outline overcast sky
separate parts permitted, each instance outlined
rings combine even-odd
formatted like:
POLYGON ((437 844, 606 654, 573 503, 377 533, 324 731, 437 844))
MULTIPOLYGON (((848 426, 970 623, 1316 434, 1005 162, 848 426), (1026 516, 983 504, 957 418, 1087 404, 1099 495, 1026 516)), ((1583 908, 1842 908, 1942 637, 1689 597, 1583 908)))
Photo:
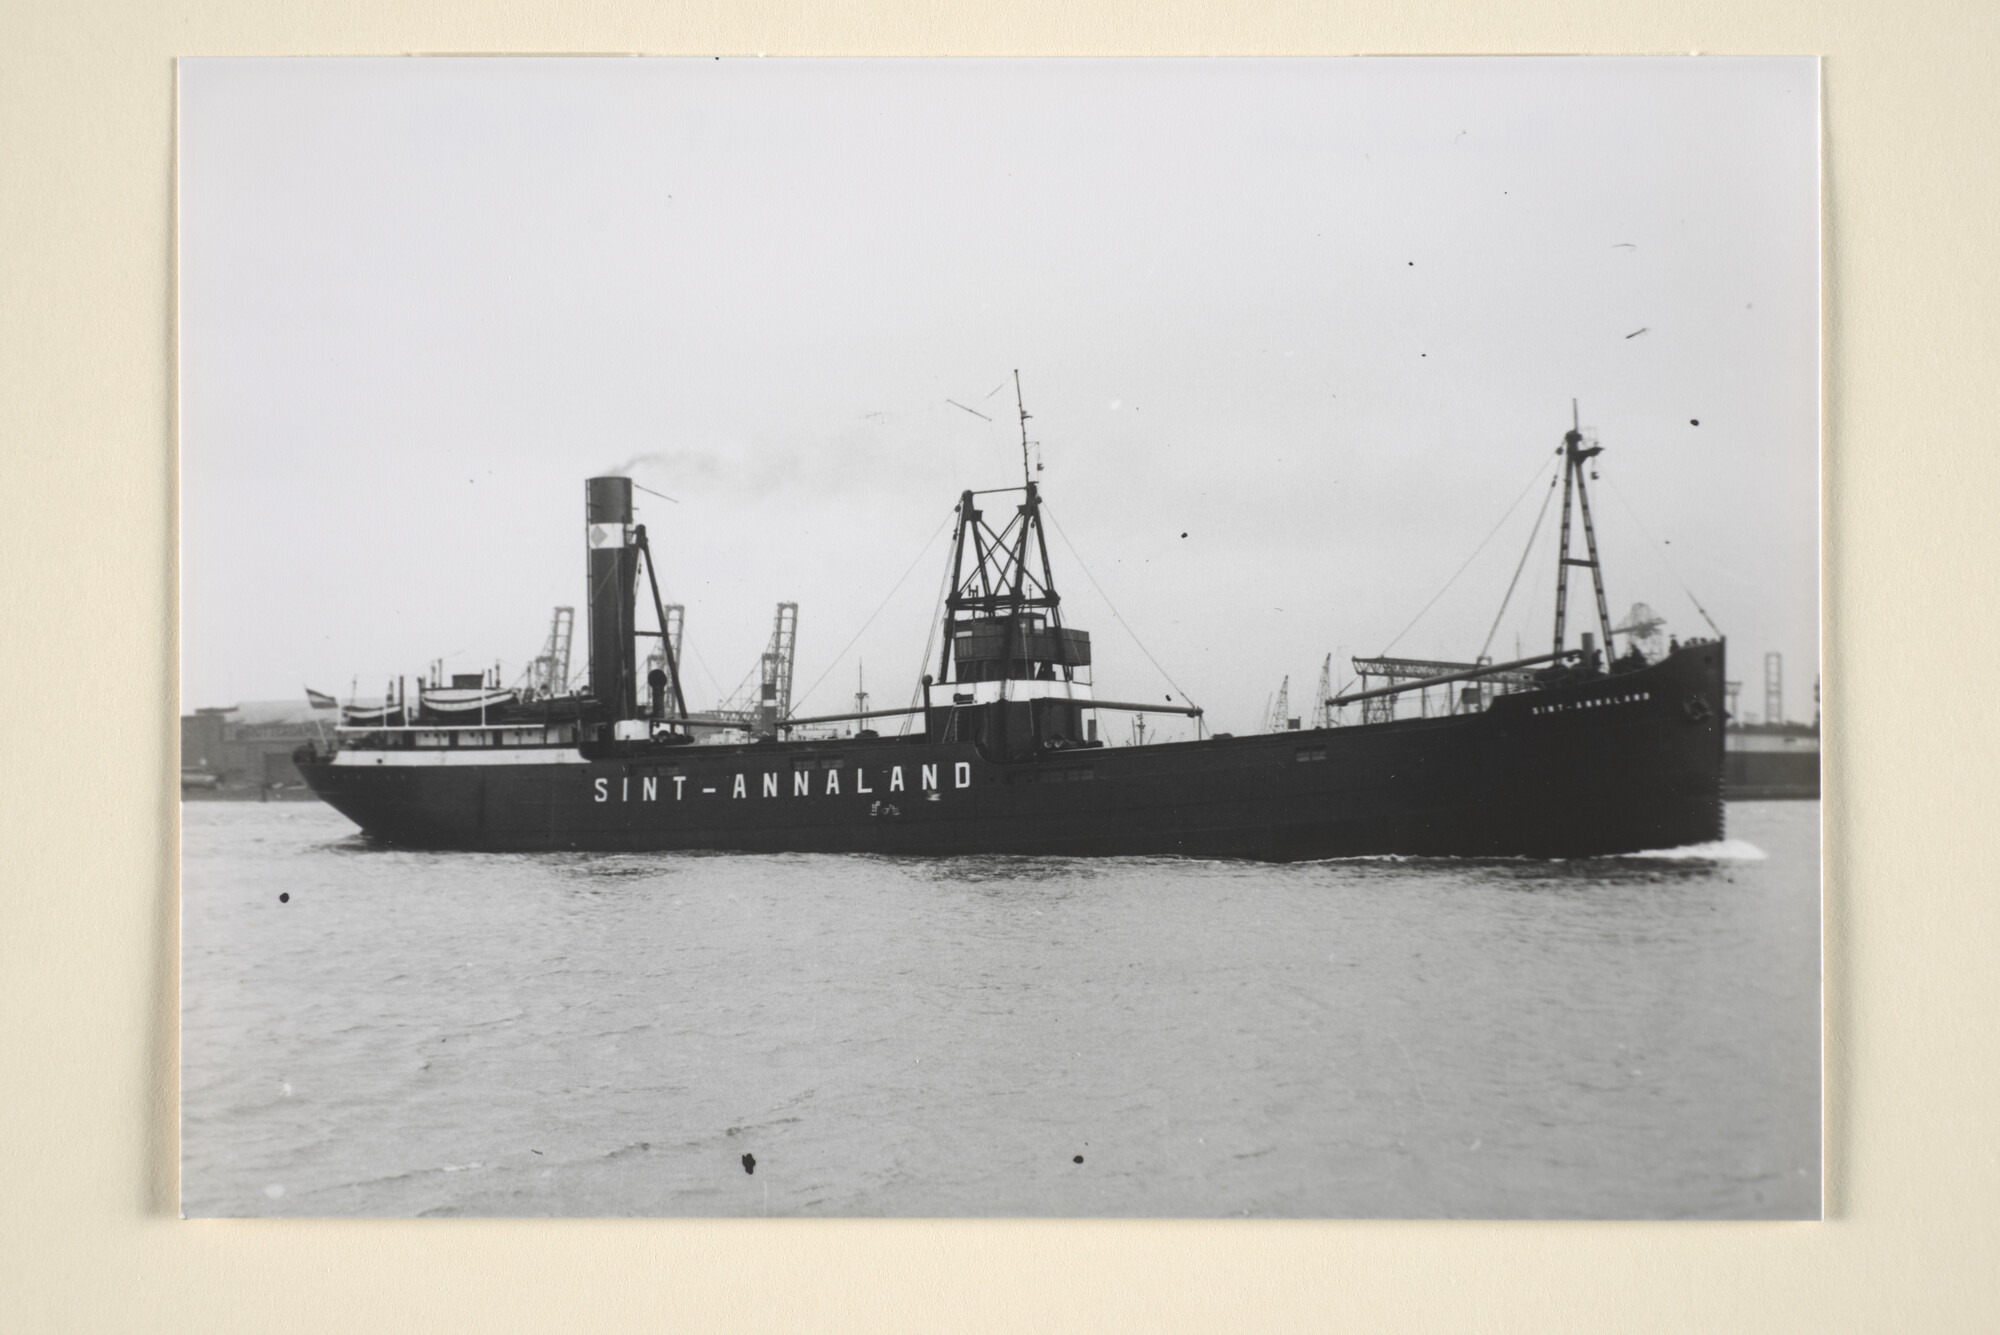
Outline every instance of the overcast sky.
MULTIPOLYGON (((689 703, 711 705, 753 669, 779 599, 801 604, 795 704, 805 714, 845 707, 863 661, 876 706, 905 702, 919 673, 958 491, 1019 481, 1011 372, 1021 370, 1067 623, 1092 631, 1101 697, 1176 697, 1104 601, 1222 730, 1250 731, 1287 674, 1299 714, 1328 652, 1470 659, 1486 638, 1525 547, 1575 399, 1603 451, 1594 501, 1613 618, 1646 601, 1682 636, 1708 633, 1683 584, 1727 635, 1746 714, 1762 713, 1762 654, 1784 653, 1789 716, 1810 719, 1818 640, 1818 108, 1814 61, 1689 58, 1333 61, 193 60, 180 66, 183 708, 362 689, 440 658, 460 672, 499 662, 510 681, 539 649, 553 605, 584 607, 583 479, 618 470, 679 503, 639 495, 671 600, 687 604, 689 703)), ((1557 517, 1551 507, 1491 649, 1497 658, 1549 649, 1557 517)), ((1571 628, 1596 628, 1586 580, 1572 594, 1571 628)))

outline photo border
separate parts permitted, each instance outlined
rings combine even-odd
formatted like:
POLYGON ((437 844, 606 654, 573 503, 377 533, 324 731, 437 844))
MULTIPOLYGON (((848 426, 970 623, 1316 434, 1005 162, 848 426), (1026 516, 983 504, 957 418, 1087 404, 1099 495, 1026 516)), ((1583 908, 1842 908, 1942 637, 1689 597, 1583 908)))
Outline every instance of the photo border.
POLYGON ((1435 1328, 1578 1330, 1978 1329, 1992 1315, 1996 1072, 1988 1018, 2000 1011, 1988 788, 1981 673, 1935 679, 1934 714, 1897 719, 1912 645, 1929 665, 1984 663, 1995 632, 1977 615, 1991 564, 1976 552, 2000 464, 1980 439, 1996 418, 1989 226, 1997 200, 1988 128, 2000 118, 1991 12, 1963 1, 1900 17, 1887 5, 1630 8, 1595 16, 1562 5, 1312 6, 973 5, 954 11, 898 0, 805 9, 759 0, 685 19, 636 5, 544 15, 498 5, 360 10, 118 1, 14 12, 0 50, 3 215, 18 222, 7 265, 5 412, 16 445, 0 463, 13 612, 34 636, 4 671, 23 716, 0 781, 0 833, 17 858, 0 969, 1 1130, 12 1150, 0 1230, 0 1309, 26 1313, 21 1329, 994 1329, 1435 1328), (1825 646, 1825 1224, 1644 1224, 973 1221, 182 1222, 176 1219, 178 926, 174 710, 177 693, 173 57, 184 55, 511 53, 1034 55, 1644 54, 1692 50, 1823 56, 1823 642, 1825 646))

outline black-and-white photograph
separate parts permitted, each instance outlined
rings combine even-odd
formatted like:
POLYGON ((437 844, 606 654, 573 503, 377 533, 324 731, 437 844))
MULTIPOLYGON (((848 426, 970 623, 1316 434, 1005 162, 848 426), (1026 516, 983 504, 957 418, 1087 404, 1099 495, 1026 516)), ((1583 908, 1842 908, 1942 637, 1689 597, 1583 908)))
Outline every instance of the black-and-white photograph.
POLYGON ((1798 1219, 1821 1213, 1820 66, 1811 58, 1229 60, 196 59, 179 64, 178 265, 181 474, 181 1207, 186 1216, 719 1216, 1798 1219))

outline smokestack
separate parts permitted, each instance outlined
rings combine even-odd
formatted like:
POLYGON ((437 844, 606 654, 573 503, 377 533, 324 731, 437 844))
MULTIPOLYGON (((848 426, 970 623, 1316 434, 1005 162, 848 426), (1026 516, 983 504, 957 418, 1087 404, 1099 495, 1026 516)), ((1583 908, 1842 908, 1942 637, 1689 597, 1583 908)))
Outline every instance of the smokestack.
POLYGON ((589 672, 591 695, 620 719, 632 718, 637 711, 637 688, 634 640, 634 601, 638 553, 632 539, 632 482, 627 477, 596 477, 586 481, 586 534, 588 557, 589 672))

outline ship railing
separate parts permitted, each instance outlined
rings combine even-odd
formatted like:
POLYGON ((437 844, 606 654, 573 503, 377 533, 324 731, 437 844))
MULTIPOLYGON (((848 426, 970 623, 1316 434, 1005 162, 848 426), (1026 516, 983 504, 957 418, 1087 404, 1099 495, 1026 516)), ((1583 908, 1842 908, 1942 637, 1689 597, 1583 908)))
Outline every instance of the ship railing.
POLYGON ((544 724, 539 722, 517 721, 507 723, 467 724, 394 725, 390 726, 343 725, 334 729, 333 745, 361 749, 423 749, 422 736, 449 738, 441 744, 433 743, 438 749, 459 748, 464 740, 478 735, 480 748, 514 748, 573 747, 579 742, 579 725, 571 721, 544 724), (486 735, 495 735, 493 741, 485 741, 486 735), (506 739, 498 734, 514 734, 506 739))
POLYGON ((400 733, 518 731, 577 726, 572 722, 566 721, 560 724, 549 724, 512 721, 462 724, 344 725, 334 728, 337 733, 363 734, 400 733))
POLYGON ((1582 650, 1565 651, 1499 663, 1464 663, 1379 657, 1352 659, 1363 690, 1330 698, 1326 703, 1330 710, 1360 702, 1363 724, 1394 720, 1396 697, 1413 690, 1420 692, 1421 717, 1432 717, 1429 689, 1464 681, 1475 683, 1462 692, 1447 692, 1445 713, 1476 712, 1485 708, 1494 696, 1537 686, 1539 673, 1525 669, 1582 658, 1582 650), (1371 688, 1367 685, 1372 678, 1387 678, 1389 685, 1371 688))

